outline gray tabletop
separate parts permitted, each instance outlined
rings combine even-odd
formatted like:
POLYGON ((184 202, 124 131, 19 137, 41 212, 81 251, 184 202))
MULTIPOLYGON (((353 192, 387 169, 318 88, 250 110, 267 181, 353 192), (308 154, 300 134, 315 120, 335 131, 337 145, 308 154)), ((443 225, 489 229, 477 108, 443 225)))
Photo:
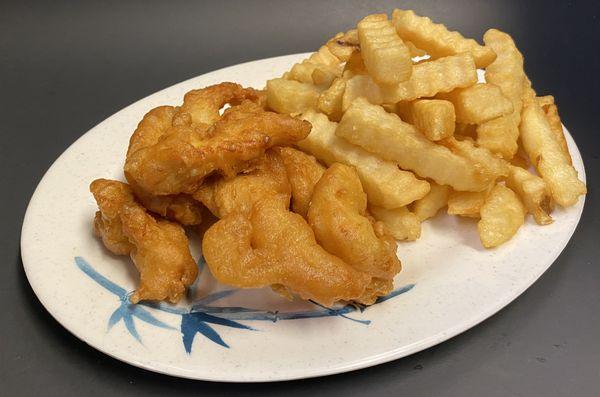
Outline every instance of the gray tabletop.
POLYGON ((0 166, 1 195, 0 250, 4 261, 0 269, 0 395, 108 396, 113 395, 237 395, 255 393, 266 395, 399 395, 404 392, 411 395, 564 396, 599 395, 600 385, 600 278, 599 253, 600 206, 596 203, 599 184, 599 128, 598 93, 600 89, 600 31, 598 2, 494 1, 414 2, 318 1, 305 2, 229 1, 210 2, 56 2, 35 3, 3 1, 0 5, 0 166), (589 192, 583 217, 572 240, 553 266, 524 294, 499 313, 478 326, 442 344, 406 358, 372 368, 325 378, 269 384, 221 384, 177 379, 140 370, 99 353, 64 330, 43 308, 28 285, 22 267, 19 248, 20 228, 27 203, 35 187, 54 159, 85 131, 128 104, 174 83, 218 68, 260 58, 314 50, 331 34, 346 29, 367 13, 391 11, 395 6, 413 9, 477 39, 489 27, 498 27, 511 33, 526 57, 526 68, 539 94, 555 94, 563 120, 578 142, 586 167, 589 192))

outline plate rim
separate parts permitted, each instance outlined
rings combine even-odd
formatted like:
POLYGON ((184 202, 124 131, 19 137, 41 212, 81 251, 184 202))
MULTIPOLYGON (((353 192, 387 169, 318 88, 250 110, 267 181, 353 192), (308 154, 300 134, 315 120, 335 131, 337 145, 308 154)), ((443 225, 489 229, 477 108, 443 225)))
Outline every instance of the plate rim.
MULTIPOLYGON (((334 365, 329 368, 306 368, 272 376, 266 375, 247 378, 230 378, 222 376, 209 376, 201 373, 197 375, 178 367, 153 362, 148 363, 133 359, 119 357, 117 353, 99 344, 90 343, 85 339, 85 335, 79 335, 67 325, 50 303, 39 292, 28 271, 29 255, 26 246, 30 210, 44 186, 44 180, 59 161, 82 140, 89 139, 90 133, 105 123, 109 122, 118 115, 141 102, 187 83, 200 77, 215 73, 221 73, 231 68, 236 68, 256 62, 265 62, 293 58, 305 57, 312 53, 306 52, 258 59, 227 66, 195 76, 161 89, 143 97, 115 112, 89 129, 74 141, 52 162, 38 182, 25 211, 21 228, 20 247, 23 268, 28 282, 37 299, 45 309, 61 326, 78 339, 97 350, 123 363, 156 373, 188 379, 216 382, 241 383, 275 382, 326 376, 353 371, 393 361, 427 349, 444 342, 474 327, 490 318, 519 297, 537 281, 554 263, 563 252, 578 228, 585 205, 586 195, 580 198, 581 202, 575 228, 556 245, 561 247, 555 255, 549 265, 519 286, 515 293, 500 301, 496 301, 484 311, 437 334, 410 345, 396 348, 360 359, 334 365)), ((585 164, 575 141, 563 123, 563 130, 570 148, 574 148, 570 154, 582 166, 579 177, 585 184, 586 180, 585 164)))

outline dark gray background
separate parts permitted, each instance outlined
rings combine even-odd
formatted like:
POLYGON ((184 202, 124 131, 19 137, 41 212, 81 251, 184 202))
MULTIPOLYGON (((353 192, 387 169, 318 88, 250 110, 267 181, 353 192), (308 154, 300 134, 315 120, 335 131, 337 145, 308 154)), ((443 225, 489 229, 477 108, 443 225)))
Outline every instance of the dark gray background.
POLYGON ((36 3, 0 2, 0 171, 1 175, 0 274, 0 395, 162 395, 166 394, 203 395, 260 393, 264 395, 399 395, 404 392, 413 395, 561 396, 598 395, 600 384, 600 324, 599 207, 595 201, 599 182, 599 104, 600 38, 598 2, 500 1, 407 2, 393 1, 292 1, 144 2, 102 1, 86 4, 77 1, 36 3), (80 135, 121 108, 149 94, 183 80, 222 67, 261 58, 313 50, 334 33, 352 27, 362 15, 379 11, 390 12, 395 5, 413 9, 477 39, 491 26, 505 30, 512 34, 526 58, 526 68, 539 94, 551 93, 557 97, 562 118, 577 140, 586 166, 589 192, 583 217, 571 242, 550 270, 521 297, 483 324, 443 344, 400 360, 361 371, 318 379, 271 384, 231 385, 181 380, 140 370, 101 354, 72 336, 50 317, 33 294, 23 273, 19 247, 20 228, 29 197, 51 162, 80 135))

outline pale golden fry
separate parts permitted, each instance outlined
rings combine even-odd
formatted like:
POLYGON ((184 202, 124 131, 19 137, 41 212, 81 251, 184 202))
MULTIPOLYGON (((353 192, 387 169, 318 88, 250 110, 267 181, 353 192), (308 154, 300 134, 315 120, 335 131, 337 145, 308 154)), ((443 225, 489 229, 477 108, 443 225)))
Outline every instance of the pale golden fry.
POLYGON ((523 146, 531 161, 548 186, 553 199, 559 204, 564 207, 576 204, 579 196, 587 193, 585 184, 578 179, 577 172, 570 163, 569 159, 563 152, 555 137, 543 111, 535 101, 533 103, 525 107, 523 111, 520 129, 523 146))
POLYGON ((115 254, 123 255, 130 254, 140 274, 140 283, 129 301, 136 303, 142 300, 167 300, 174 303, 180 300, 186 288, 195 281, 197 274, 197 266, 190 254, 188 240, 182 227, 175 223, 163 220, 157 220, 146 212, 142 206, 135 202, 131 189, 125 183, 103 179, 97 179, 89 186, 99 206, 94 222, 94 229, 97 235, 101 236, 106 247, 115 254))
POLYGON ((327 169, 314 188, 308 212, 308 221, 314 232, 318 243, 329 252, 340 258, 358 270, 377 278, 386 279, 392 279, 400 271, 401 266, 396 254, 396 242, 382 224, 372 223, 367 217, 367 198, 364 192, 359 178, 353 167, 337 163, 327 169))
POLYGON ((460 141, 452 137, 439 141, 439 143, 450 149, 454 153, 463 157, 471 161, 483 172, 489 175, 493 175, 493 180, 508 175, 509 169, 509 164, 501 158, 491 153, 488 149, 481 147, 477 147, 471 139, 465 139, 460 141))
POLYGON ((329 86, 334 79, 341 76, 343 68, 341 60, 334 55, 327 46, 322 46, 319 50, 300 63, 295 64, 285 76, 286 79, 298 81, 303 83, 314 84, 325 88, 329 86))
POLYGON ((344 96, 344 109, 356 98, 362 96, 368 99, 372 103, 376 104, 389 103, 394 103, 402 101, 408 101, 423 97, 431 97, 441 92, 448 92, 458 88, 469 87, 477 82, 477 75, 473 58, 467 53, 457 55, 419 63, 413 66, 413 72, 410 79, 399 84, 380 86, 369 76, 356 75, 348 80, 346 92, 344 96), (357 86, 349 92, 348 88, 353 84, 357 86), (356 78, 361 83, 352 83, 356 78))
POLYGON ((525 208, 515 193, 511 189, 498 183, 490 192, 480 212, 481 218, 478 224, 478 232, 482 243, 485 248, 490 248, 498 246, 512 238, 524 222, 525 213, 525 208))
POLYGON ((409 50, 411 57, 415 58, 418 57, 422 57, 428 54, 425 50, 416 47, 415 44, 409 41, 404 40, 405 45, 406 45, 409 50))
POLYGON ((193 195, 195 199, 201 202, 216 216, 221 218, 235 212, 248 214, 256 202, 266 196, 271 196, 289 205, 291 193, 291 188, 283 161, 276 147, 267 151, 263 156, 252 163, 252 170, 246 173, 240 174, 232 178, 215 177, 211 180, 205 181, 193 195))
POLYGON ((412 42, 415 46, 424 50, 433 58, 438 58, 451 55, 455 55, 464 52, 469 52, 473 57, 478 68, 484 68, 494 61, 496 55, 492 49, 488 47, 482 46, 472 39, 466 39, 458 32, 454 31, 450 31, 442 24, 436 24, 432 22, 430 18, 418 16, 411 10, 406 10, 395 9, 392 14, 392 20, 399 35, 404 40, 412 42))
POLYGON ((432 141, 437 141, 452 136, 455 130, 455 112, 453 104, 449 101, 438 99, 420 99, 412 102, 404 103, 398 103, 396 109, 402 120, 412 124, 424 135, 432 141))
POLYGON ((413 64, 409 50, 397 33, 385 14, 373 14, 362 19, 358 24, 358 34, 362 57, 369 75, 379 84, 396 84, 408 80, 412 73, 413 64))
POLYGON ((291 144, 307 136, 310 131, 310 124, 288 116, 265 111, 258 105, 247 101, 240 105, 226 109, 220 120, 211 127, 204 137, 192 126, 183 126, 173 127, 173 131, 167 134, 156 144, 139 150, 127 158, 124 171, 143 189, 153 194, 161 195, 181 193, 192 193, 197 190, 204 177, 215 172, 231 176, 248 166, 248 161, 258 158, 270 147, 291 144))
POLYGON ((238 212, 229 215, 217 222, 205 233, 202 245, 202 250, 208 266, 216 279, 223 283, 241 288, 257 288, 274 285, 280 285, 304 299, 311 299, 328 307, 340 300, 360 300, 371 280, 370 276, 355 269, 317 244, 312 229, 300 215, 290 212, 280 200, 264 197, 255 204, 249 216, 238 212))
POLYGON ((335 133, 338 123, 329 121, 325 115, 314 112, 307 112, 301 117, 312 124, 312 129, 307 138, 297 143, 301 149, 311 154, 328 165, 338 162, 355 167, 361 180, 364 189, 367 194, 369 203, 386 208, 396 208, 404 206, 426 195, 429 191, 429 182, 417 179, 411 172, 400 170, 395 163, 383 160, 377 156, 336 136, 335 133))
POLYGON ((487 67, 485 74, 486 81, 499 87, 503 94, 513 103, 513 113, 482 123, 477 129, 478 137, 477 141, 478 145, 486 148, 493 152, 501 155, 506 159, 511 159, 517 151, 517 141, 519 134, 520 115, 523 104, 523 95, 526 76, 523 69, 523 57, 509 35, 496 29, 490 29, 484 35, 484 41, 497 55, 496 60, 487 67))
POLYGON ((564 133, 561 120, 558 111, 557 107, 552 96, 547 96, 545 97, 538 97, 538 103, 544 111, 546 117, 556 140, 559 144, 563 153, 568 159, 570 164, 572 164, 572 160, 564 133))
POLYGON ((182 106, 178 108, 173 117, 173 125, 204 124, 209 125, 217 121, 220 117, 219 110, 227 104, 235 105, 240 103, 244 100, 251 100, 258 103, 259 97, 259 92, 251 88, 245 88, 238 84, 227 82, 191 91, 185 94, 182 106))
POLYGON ((286 114, 294 114, 302 112, 308 109, 313 109, 317 107, 318 100, 321 93, 321 89, 312 84, 280 78, 267 81, 267 104, 269 108, 279 113, 286 114))
POLYGON ((520 198, 527 209, 533 216, 536 222, 540 225, 551 224, 553 220, 550 215, 553 209, 553 201, 548 188, 543 179, 522 168, 512 166, 505 185, 515 192, 520 198))
POLYGON ((338 33, 331 39, 325 44, 329 49, 333 55, 334 55, 339 59, 344 62, 348 61, 353 53, 360 50, 360 45, 358 37, 358 33, 356 29, 352 29, 345 33, 338 33))
POLYGON ((480 124, 484 122, 513 112, 513 106, 511 101, 503 95, 499 87, 488 83, 481 83, 465 88, 459 88, 448 93, 438 94, 437 98, 450 101, 454 106, 456 117, 456 122, 467 124, 480 124))
POLYGON ((412 211, 414 214, 421 222, 435 216, 439 210, 445 207, 448 203, 449 196, 451 189, 449 186, 441 185, 432 182, 430 191, 426 196, 419 200, 415 201, 412 205, 412 211))
POLYGON ((370 104, 363 98, 357 98, 343 116, 336 130, 336 135, 362 147, 369 152, 375 153, 386 160, 397 162, 402 168, 413 171, 419 176, 432 179, 439 184, 448 185, 458 190, 473 191, 480 191, 486 189, 499 175, 484 164, 470 160, 454 153, 447 148, 433 143, 423 136, 411 125, 403 122, 397 115, 388 113, 380 106, 370 104))
POLYGON ((325 114, 333 121, 340 121, 342 114, 342 106, 343 96, 346 86, 346 81, 342 78, 336 78, 328 89, 322 92, 319 97, 317 103, 317 107, 319 111, 325 114))
MULTIPOLYGON (((136 184, 134 180, 125 171, 125 175, 135 196, 140 203, 149 210, 169 219, 174 220, 184 225, 195 225, 201 223, 203 210, 202 205, 189 196, 184 194, 168 195, 154 195, 144 190, 136 184)), ((151 110, 143 117, 130 139, 127 154, 127 158, 142 148, 151 146, 157 143, 163 135, 167 133, 172 125, 173 119, 178 109, 170 106, 162 106, 151 110)))
POLYGON ((383 223, 395 239, 400 240, 415 241, 421 236, 421 222, 418 216, 409 211, 407 207, 403 207, 392 209, 387 209, 375 206, 370 206, 369 209, 375 219, 383 223))
POLYGON ((343 77, 347 80, 354 75, 367 75, 367 70, 362 55, 360 51, 354 51, 349 58, 344 67, 343 77))
POLYGON ((282 159, 291 188, 292 196, 292 210, 305 218, 307 217, 309 207, 315 186, 325 171, 325 167, 318 162, 315 157, 290 147, 277 148, 282 159))
POLYGON ((469 217, 478 218, 480 215, 480 211, 485 201, 489 191, 485 190, 480 192, 470 192, 452 191, 449 196, 448 201, 448 214, 469 217))

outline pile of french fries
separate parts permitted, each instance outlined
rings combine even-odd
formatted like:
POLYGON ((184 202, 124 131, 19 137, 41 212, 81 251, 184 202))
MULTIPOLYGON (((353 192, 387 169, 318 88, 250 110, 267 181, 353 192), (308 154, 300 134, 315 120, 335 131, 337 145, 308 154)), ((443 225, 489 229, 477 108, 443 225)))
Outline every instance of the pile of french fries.
POLYGON ((551 224, 554 202, 564 207, 574 205, 587 190, 573 166, 553 96, 537 96, 524 70, 523 57, 508 34, 492 28, 485 33, 482 45, 411 11, 393 10, 391 21, 385 14, 369 15, 361 20, 355 29, 336 35, 310 57, 295 65, 281 77, 267 82, 267 104, 274 111, 296 115, 312 123, 312 133, 297 145, 328 165, 339 162, 356 167, 368 198, 370 211, 375 218, 384 222, 398 240, 415 240, 421 236, 421 223, 446 207, 448 214, 479 219, 477 226, 482 245, 487 248, 495 247, 509 240, 523 223, 528 212, 539 225, 551 224), (477 69, 485 69, 485 82, 478 82, 477 69))

